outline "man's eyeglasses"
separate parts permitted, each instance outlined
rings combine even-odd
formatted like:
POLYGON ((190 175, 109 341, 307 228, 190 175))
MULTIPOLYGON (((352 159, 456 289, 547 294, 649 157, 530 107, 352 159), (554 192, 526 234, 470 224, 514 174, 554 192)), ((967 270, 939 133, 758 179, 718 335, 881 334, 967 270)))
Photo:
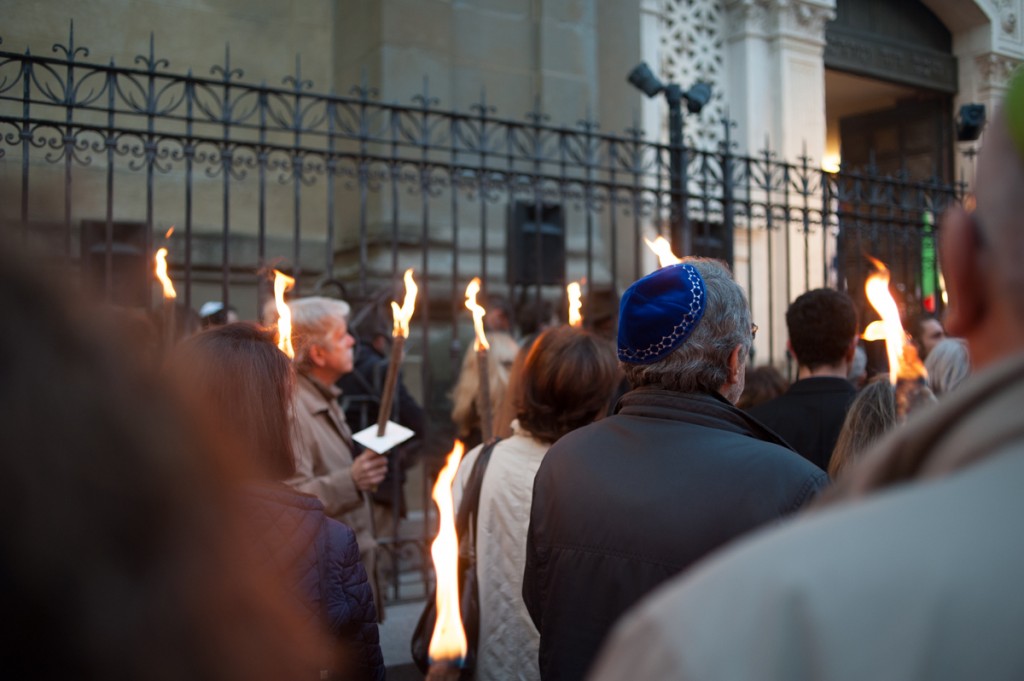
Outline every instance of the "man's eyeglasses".
POLYGON ((759 327, 755 324, 751 323, 751 339, 752 341, 756 339, 756 335, 759 327))

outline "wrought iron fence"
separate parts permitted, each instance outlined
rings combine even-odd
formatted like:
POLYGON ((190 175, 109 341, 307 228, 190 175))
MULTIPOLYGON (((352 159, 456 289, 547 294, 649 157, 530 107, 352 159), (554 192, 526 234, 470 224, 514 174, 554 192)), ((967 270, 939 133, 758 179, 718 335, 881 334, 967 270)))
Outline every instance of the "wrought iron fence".
MULTIPOLYGON (((848 290, 859 300, 869 253, 888 262, 909 310, 929 297, 942 309, 931 225, 944 208, 963 194, 963 186, 862 172, 826 173, 807 157, 787 164, 768 152, 740 155, 730 140, 730 123, 722 120, 722 143, 713 149, 675 149, 633 129, 610 135, 589 119, 570 126, 552 124, 536 107, 523 121, 499 117, 484 95, 467 113, 441 109, 427 86, 406 105, 381 102, 365 83, 345 95, 316 91, 299 66, 277 86, 247 83, 229 55, 206 75, 171 73, 153 46, 130 67, 91 62, 72 31, 50 56, 0 51, 0 152, 5 180, 0 189, 0 222, 78 268, 85 280, 110 301, 152 306, 149 257, 161 242, 170 245, 172 274, 180 282, 184 307, 193 308, 200 297, 239 302, 243 317, 259 317, 268 294, 266 270, 273 265, 292 272, 302 293, 336 285, 364 318, 393 294, 403 268, 416 267, 422 299, 413 333, 410 379, 435 423, 446 422, 450 390, 469 331, 461 294, 470 276, 481 276, 486 290, 519 302, 544 298, 560 302, 566 281, 585 278, 589 323, 614 322, 618 290, 654 266, 642 240, 666 230, 673 205, 682 205, 695 253, 729 259, 763 330, 757 341, 757 356, 778 361, 784 353, 783 315, 787 302, 807 288, 826 285, 848 290), (670 190, 670 157, 684 150, 682 193, 670 190), (163 242, 165 229, 174 223, 179 231, 163 242)), ((430 522, 415 537, 387 539, 391 551, 422 556, 430 522)), ((417 501, 425 520, 430 518, 427 471, 417 501)), ((396 574, 390 596, 402 596, 396 574)))

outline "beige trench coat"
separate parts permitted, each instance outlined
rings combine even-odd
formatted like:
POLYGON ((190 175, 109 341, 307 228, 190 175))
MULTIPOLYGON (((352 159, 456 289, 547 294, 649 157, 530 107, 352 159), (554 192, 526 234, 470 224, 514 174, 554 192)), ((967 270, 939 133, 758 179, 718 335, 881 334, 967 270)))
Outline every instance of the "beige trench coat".
POLYGON ((351 474, 353 459, 351 432, 337 399, 341 391, 333 386, 325 386, 314 378, 300 373, 297 378, 292 433, 293 446, 296 458, 296 476, 288 482, 295 489, 318 497, 324 505, 327 515, 349 526, 356 535, 362 559, 373 589, 379 618, 383 618, 383 608, 376 570, 376 544, 368 499, 356 486, 351 474))

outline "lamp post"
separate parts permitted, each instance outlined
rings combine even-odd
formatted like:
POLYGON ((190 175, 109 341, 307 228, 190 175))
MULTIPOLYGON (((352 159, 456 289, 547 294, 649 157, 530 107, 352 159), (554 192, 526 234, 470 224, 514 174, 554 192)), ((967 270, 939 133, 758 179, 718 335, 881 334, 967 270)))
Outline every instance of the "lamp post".
POLYGON ((663 89, 669 110, 670 188, 672 200, 670 206, 670 234, 674 252, 684 255, 693 254, 692 231, 685 206, 687 201, 684 173, 687 161, 684 140, 684 119, 682 111, 683 92, 678 84, 671 83, 663 89))
POLYGON ((687 163, 684 139, 684 120, 681 103, 686 100, 688 113, 699 113, 711 98, 711 85, 704 82, 697 82, 685 93, 677 83, 663 84, 652 72, 645 61, 629 72, 628 81, 649 97, 664 93, 669 108, 670 186, 671 201, 670 208, 670 231, 672 250, 679 255, 693 254, 693 237, 686 208, 687 194, 684 169, 687 163))

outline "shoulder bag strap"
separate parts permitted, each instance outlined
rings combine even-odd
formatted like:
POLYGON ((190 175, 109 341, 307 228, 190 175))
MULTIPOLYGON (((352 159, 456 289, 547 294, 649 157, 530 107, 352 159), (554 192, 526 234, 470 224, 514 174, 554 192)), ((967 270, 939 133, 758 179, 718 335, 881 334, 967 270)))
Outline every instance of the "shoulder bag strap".
POLYGON ((456 530, 460 539, 466 536, 466 531, 470 532, 471 542, 468 542, 475 552, 476 534, 477 530, 476 525, 477 512, 484 475, 491 455, 500 438, 496 438, 486 445, 481 451, 474 465, 466 484, 456 518, 456 530))

